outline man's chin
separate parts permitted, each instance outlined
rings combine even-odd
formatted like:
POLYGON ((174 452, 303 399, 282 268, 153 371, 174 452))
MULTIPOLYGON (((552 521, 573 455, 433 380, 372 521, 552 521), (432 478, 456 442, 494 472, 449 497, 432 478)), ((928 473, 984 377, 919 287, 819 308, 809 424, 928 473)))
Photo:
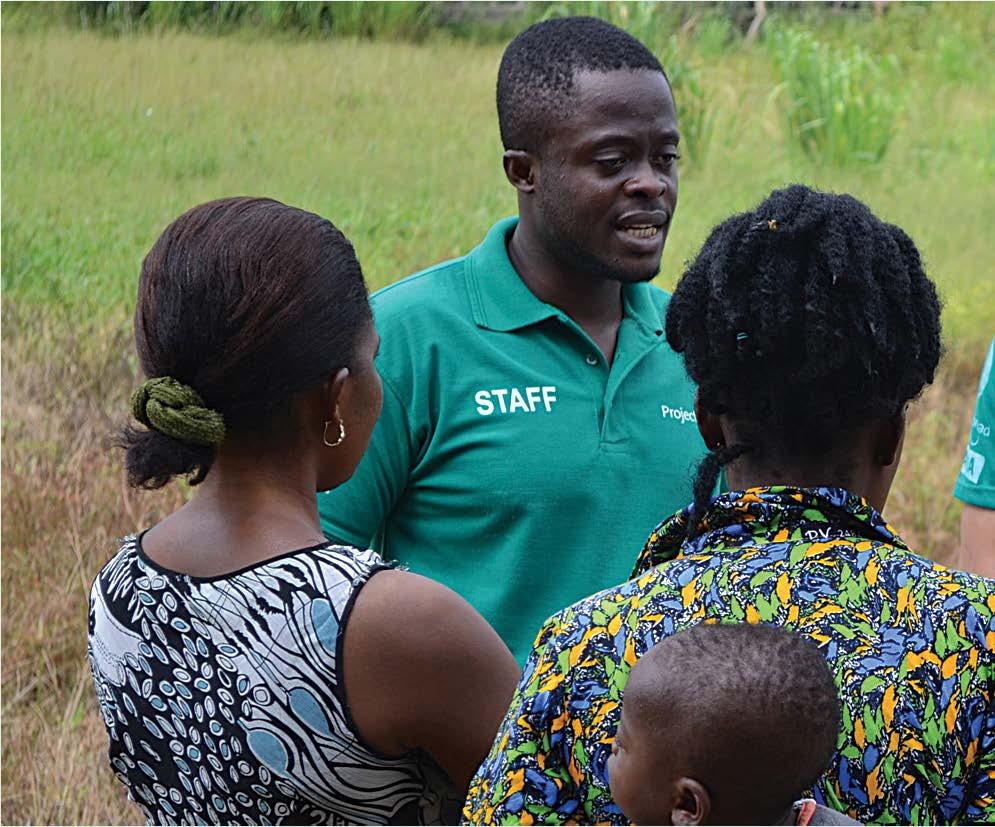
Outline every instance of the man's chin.
POLYGON ((655 278, 660 273, 660 260, 658 257, 655 262, 645 262, 641 264, 630 264, 626 265, 625 263, 614 271, 612 278, 624 284, 648 282, 655 278))
POLYGON ((627 256, 615 255, 604 258, 581 254, 575 260, 575 269, 587 273, 589 277, 619 282, 625 284, 647 282, 659 275, 662 253, 661 251, 654 256, 627 256))

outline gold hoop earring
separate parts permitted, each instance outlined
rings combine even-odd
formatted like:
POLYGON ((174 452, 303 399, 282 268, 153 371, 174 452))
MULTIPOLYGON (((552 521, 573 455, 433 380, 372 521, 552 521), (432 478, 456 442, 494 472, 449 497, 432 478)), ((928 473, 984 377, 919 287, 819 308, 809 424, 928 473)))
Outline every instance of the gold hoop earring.
POLYGON ((328 420, 324 422, 323 443, 328 447, 338 447, 344 441, 346 434, 343 421, 338 418, 338 437, 335 442, 329 442, 327 435, 327 430, 330 424, 332 424, 333 420, 328 420))

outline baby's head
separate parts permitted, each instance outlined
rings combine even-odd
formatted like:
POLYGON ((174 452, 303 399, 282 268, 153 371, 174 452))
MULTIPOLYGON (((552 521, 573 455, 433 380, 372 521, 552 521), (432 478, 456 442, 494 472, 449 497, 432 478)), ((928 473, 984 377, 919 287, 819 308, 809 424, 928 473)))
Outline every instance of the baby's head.
POLYGON ((792 824, 792 805, 822 774, 835 752, 840 723, 840 705, 832 675, 822 654, 802 637, 779 628, 750 624, 719 625, 703 624, 679 632, 652 647, 634 666, 625 690, 622 716, 608 767, 611 794, 628 819, 638 824, 792 824))

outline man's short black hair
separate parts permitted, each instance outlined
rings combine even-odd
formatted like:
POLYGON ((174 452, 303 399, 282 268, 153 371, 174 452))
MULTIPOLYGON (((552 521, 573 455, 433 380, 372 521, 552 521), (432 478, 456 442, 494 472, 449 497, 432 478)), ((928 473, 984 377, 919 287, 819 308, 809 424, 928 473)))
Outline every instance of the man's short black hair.
POLYGON ((714 806, 738 807, 761 818, 777 818, 821 777, 834 755, 841 722, 841 707, 834 679, 828 663, 813 641, 782 628, 755 624, 703 624, 680 631, 656 644, 636 663, 623 696, 628 721, 630 715, 661 750, 680 755, 682 766, 710 791, 714 806))
POLYGON ((591 17, 566 17, 542 21, 521 32, 505 50, 498 74, 497 91, 498 120, 504 148, 535 152, 540 148, 550 124, 568 114, 575 74, 584 71, 602 72, 643 69, 665 73, 657 58, 636 38, 606 21, 591 17))

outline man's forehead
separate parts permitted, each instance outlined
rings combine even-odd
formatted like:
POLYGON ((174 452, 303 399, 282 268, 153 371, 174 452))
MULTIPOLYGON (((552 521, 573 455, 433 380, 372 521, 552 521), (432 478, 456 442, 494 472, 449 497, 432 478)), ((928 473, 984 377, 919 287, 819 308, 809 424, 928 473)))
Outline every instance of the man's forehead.
POLYGON ((655 69, 643 68, 624 68, 604 70, 596 69, 578 69, 572 74, 571 85, 573 94, 581 94, 593 90, 599 90, 605 88, 638 88, 643 89, 648 86, 653 87, 665 88, 670 91, 667 79, 663 72, 655 69))
POLYGON ((567 100, 569 114, 581 114, 589 112, 603 112, 608 117, 617 111, 621 116, 635 110, 640 114, 672 113, 676 110, 672 94, 663 73, 639 68, 639 70, 615 70, 608 72, 598 72, 587 70, 575 74, 573 84, 567 100))

